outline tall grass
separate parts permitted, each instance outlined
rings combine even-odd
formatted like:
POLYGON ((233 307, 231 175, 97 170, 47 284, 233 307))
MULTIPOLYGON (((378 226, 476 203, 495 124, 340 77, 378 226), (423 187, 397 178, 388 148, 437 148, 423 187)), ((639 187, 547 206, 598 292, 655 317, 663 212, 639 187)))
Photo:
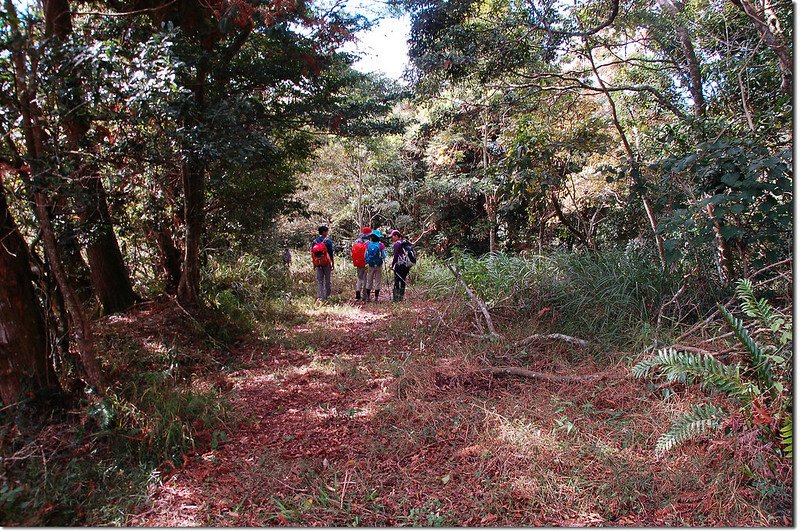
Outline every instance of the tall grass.
MULTIPOLYGON (((552 331, 589 339, 593 344, 622 349, 638 348, 652 340, 657 317, 665 298, 669 299, 679 287, 680 277, 662 273, 658 260, 639 252, 607 251, 599 254, 554 253, 547 255, 522 255, 495 253, 482 256, 456 255, 449 260, 458 267, 464 279, 481 299, 491 308, 518 313, 522 317, 548 309, 552 331)), ((432 297, 441 297, 453 289, 455 282, 444 262, 432 257, 425 257, 418 266, 416 278, 432 297)))

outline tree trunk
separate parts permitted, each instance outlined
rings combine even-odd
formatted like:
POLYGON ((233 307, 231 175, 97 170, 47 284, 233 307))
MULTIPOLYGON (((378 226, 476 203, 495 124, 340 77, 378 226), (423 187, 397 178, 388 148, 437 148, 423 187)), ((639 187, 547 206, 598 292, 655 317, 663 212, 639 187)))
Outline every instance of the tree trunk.
POLYGON ((86 248, 94 291, 101 303, 105 314, 112 314, 129 308, 136 300, 129 274, 122 255, 111 221, 105 191, 101 180, 97 175, 84 179, 82 185, 89 199, 84 206, 82 218, 91 238, 86 248))
POLYGON ((200 251, 204 229, 205 215, 205 169, 203 165, 195 160, 190 162, 184 162, 182 169, 185 209, 185 247, 183 269, 178 288, 178 298, 181 303, 190 306, 196 306, 200 301, 200 251))
POLYGON ((577 238, 588 249, 592 251, 597 251, 595 242, 589 237, 572 225, 566 217, 561 207, 560 202, 555 192, 551 192, 550 197, 551 204, 553 207, 555 215, 562 224, 566 227, 570 234, 577 238))
POLYGON ((793 61, 791 47, 786 44, 783 35, 773 31, 765 15, 765 10, 760 10, 749 0, 731 0, 733 4, 745 13, 753 22, 757 31, 763 40, 767 45, 778 57, 779 65, 782 75, 782 80, 781 89, 787 94, 791 95, 793 91, 792 87, 793 83, 793 61))
POLYGON ((720 281, 723 286, 727 286, 732 278, 732 252, 729 244, 722 234, 723 221, 715 217, 715 209, 712 204, 708 204, 706 208, 709 216, 713 223, 714 231, 717 243, 717 262, 719 270, 720 281))
MULTIPOLYGON (((190 306, 197 306, 200 302, 200 253, 205 223, 205 178, 206 166, 205 161, 190 153, 191 149, 184 149, 181 173, 184 197, 185 243, 183 269, 178 289, 178 298, 181 303, 190 306)), ((194 112, 196 117, 186 119, 187 125, 197 127, 199 121, 197 117, 203 113, 205 106, 205 97, 208 66, 201 61, 197 68, 196 79, 192 89, 195 107, 194 112)))
POLYGON ((33 279, 26 245, 9 211, 0 175, 0 263, 0 348, 0 399, 4 405, 14 404, 28 395, 37 395, 40 391, 60 388, 49 354, 48 339, 41 306, 33 288, 33 279))
POLYGON ((703 87, 701 70, 688 29, 680 20, 682 6, 677 6, 674 0, 658 0, 659 5, 668 13, 675 22, 676 26, 676 30, 682 51, 688 67, 690 82, 688 87, 693 99, 695 116, 699 118, 705 116, 706 110, 706 105, 703 93, 703 87))
POLYGON ((59 247, 62 251, 62 258, 64 267, 71 286, 73 286, 79 298, 83 304, 88 303, 93 300, 93 291, 90 268, 84 259, 81 252, 82 247, 78 235, 79 233, 70 220, 63 224, 64 229, 58 237, 58 241, 59 247))
POLYGON ((182 262, 180 250, 175 245, 169 228, 162 222, 157 222, 157 226, 150 226, 149 231, 150 235, 155 241, 159 251, 159 261, 164 275, 165 285, 165 291, 170 294, 177 294, 177 290, 180 282, 181 274, 181 266, 182 262))
MULTIPOLYGON (((35 205, 35 211, 47 259, 58 286, 63 296, 69 317, 71 331, 75 339, 88 381, 92 385, 99 389, 103 383, 102 374, 96 358, 92 333, 89 322, 74 290, 70 284, 64 269, 61 255, 51 223, 47 197, 41 186, 41 177, 34 180, 27 176, 23 176, 26 184, 31 190, 35 205)), ((12 35, 16 43, 11 52, 12 61, 14 66, 15 86, 19 103, 27 154, 28 163, 34 176, 46 176, 49 172, 40 162, 45 159, 44 132, 39 119, 39 112, 36 106, 34 92, 27 84, 27 80, 31 79, 25 65, 25 58, 22 51, 18 16, 12 0, 4 0, 12 35)))
MULTIPOLYGON (((641 180, 641 177, 638 159, 632 148, 619 119, 615 103, 604 81, 601 77, 599 73, 593 58, 593 53, 588 41, 585 41, 587 55, 593 72, 609 104, 613 123, 618 132, 625 151, 630 159, 631 173, 637 186, 641 180)), ((653 230, 654 236, 660 259, 662 269, 666 270, 666 263, 665 252, 662 239, 657 230, 657 223, 647 198, 646 194, 642 193, 642 202, 649 222, 653 230)))
POLYGON ((498 201, 495 193, 486 196, 484 205, 489 224, 489 250, 491 254, 498 250, 497 237, 497 230, 498 226, 497 219, 498 201))
MULTIPOLYGON (((76 171, 72 179, 80 184, 84 197, 81 203, 81 217, 88 239, 87 250, 92 286, 106 315, 125 310, 136 301, 129 274, 123 259, 109 214, 106 193, 101 179, 95 175, 90 175, 91 170, 80 167, 80 141, 90 129, 91 118, 86 111, 86 103, 79 71, 73 68, 60 80, 63 85, 59 102, 62 113, 62 122, 67 133, 67 148, 76 171)), ((58 43, 65 41, 73 31, 69 0, 45 0, 46 35, 55 37, 58 43)))

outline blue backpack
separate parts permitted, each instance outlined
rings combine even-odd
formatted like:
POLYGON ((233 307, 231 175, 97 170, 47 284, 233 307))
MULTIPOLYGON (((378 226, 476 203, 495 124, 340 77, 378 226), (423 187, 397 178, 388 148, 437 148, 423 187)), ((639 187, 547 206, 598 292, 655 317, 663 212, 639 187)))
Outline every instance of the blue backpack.
POLYGON ((379 242, 370 242, 368 246, 365 254, 365 258, 366 264, 372 267, 379 267, 383 265, 383 260, 381 246, 379 242))

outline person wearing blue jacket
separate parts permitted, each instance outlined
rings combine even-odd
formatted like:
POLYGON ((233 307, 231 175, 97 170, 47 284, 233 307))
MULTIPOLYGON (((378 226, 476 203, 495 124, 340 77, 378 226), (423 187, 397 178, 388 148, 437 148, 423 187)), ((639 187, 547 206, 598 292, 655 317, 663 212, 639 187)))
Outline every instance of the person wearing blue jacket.
POLYGON ((365 252, 365 259, 367 271, 366 280, 366 288, 364 298, 365 303, 370 300, 370 293, 374 288, 375 296, 375 301, 378 301, 380 290, 382 269, 386 257, 385 246, 380 240, 382 236, 381 232, 376 229, 370 235, 370 242, 365 252))

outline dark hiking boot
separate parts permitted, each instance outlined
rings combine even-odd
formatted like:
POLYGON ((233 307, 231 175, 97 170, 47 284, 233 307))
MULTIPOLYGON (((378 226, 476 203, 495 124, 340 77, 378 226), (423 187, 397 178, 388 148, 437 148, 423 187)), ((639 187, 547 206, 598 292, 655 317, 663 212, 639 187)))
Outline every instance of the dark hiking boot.
POLYGON ((377 303, 379 296, 380 290, 375 290, 375 300, 377 303))
POLYGON ((364 296, 363 301, 367 302, 370 301, 370 290, 365 290, 364 292, 364 296))
POLYGON ((360 301, 361 299, 361 292, 358 290, 356 290, 355 293, 355 299, 356 301, 360 301))

